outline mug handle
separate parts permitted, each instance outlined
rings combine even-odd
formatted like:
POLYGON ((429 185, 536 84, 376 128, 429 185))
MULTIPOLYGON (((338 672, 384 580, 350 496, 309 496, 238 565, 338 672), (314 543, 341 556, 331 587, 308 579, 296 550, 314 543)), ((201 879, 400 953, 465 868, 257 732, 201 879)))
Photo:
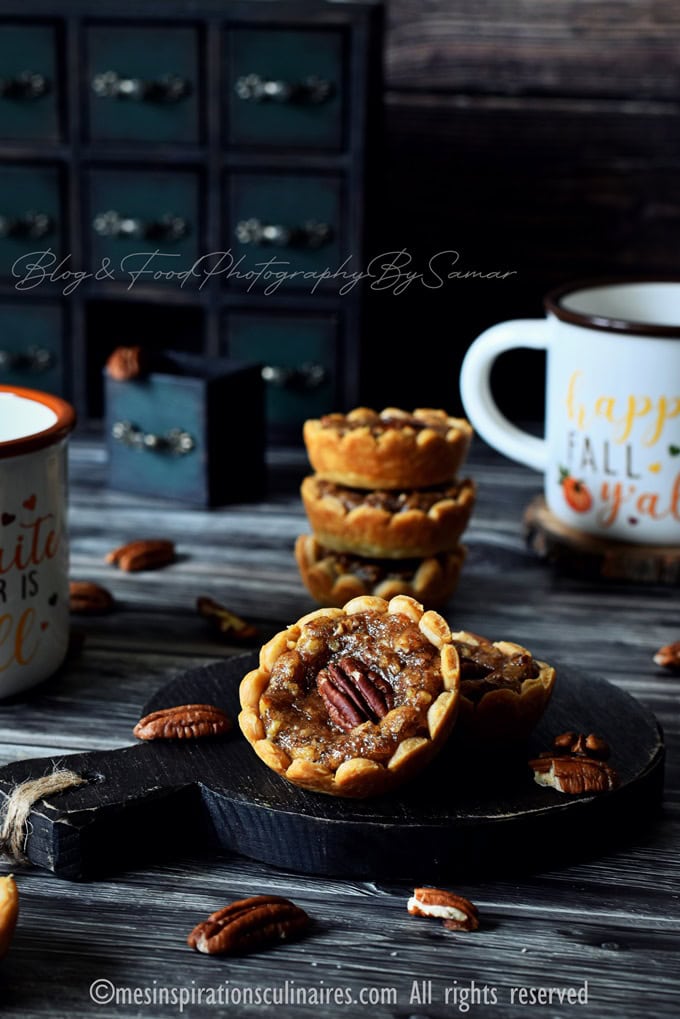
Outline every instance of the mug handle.
POLYGON ((490 384, 490 376, 493 363, 502 352, 516 348, 548 349, 548 324, 545 319, 522 319, 503 322, 489 328, 476 339, 466 353, 461 370, 460 384, 461 396, 466 414, 476 431, 494 448, 508 457, 539 471, 545 471, 547 464, 547 449, 545 439, 540 439, 516 427, 499 410, 492 396, 490 384))

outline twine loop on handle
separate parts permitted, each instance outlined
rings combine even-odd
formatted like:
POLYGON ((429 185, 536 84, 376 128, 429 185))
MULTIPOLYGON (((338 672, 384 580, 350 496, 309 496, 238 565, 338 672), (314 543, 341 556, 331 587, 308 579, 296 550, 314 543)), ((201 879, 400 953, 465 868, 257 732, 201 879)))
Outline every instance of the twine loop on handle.
POLYGON ((25 845, 28 834, 28 816, 35 803, 49 796, 86 783, 88 780, 67 769, 55 769, 52 773, 36 779, 29 779, 18 785, 8 797, 4 807, 4 815, 0 832, 0 851, 5 853, 13 862, 28 863, 25 853, 25 845))

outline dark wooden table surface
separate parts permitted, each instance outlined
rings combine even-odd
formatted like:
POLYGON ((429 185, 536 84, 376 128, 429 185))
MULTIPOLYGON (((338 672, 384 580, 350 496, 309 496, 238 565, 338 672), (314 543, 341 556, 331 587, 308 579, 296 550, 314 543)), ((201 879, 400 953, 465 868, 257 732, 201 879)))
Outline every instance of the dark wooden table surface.
MULTIPOLYGON (((558 576, 524 549, 521 511, 540 486, 538 476, 478 448, 469 466, 480 487, 478 505, 466 541, 470 550, 458 593, 445 613, 454 626, 526 643, 540 658, 575 665, 620 685, 653 710, 665 730, 668 754, 664 811, 650 827, 631 815, 627 843, 593 859, 586 842, 580 862, 557 862, 556 847, 546 844, 541 872, 523 876, 504 872, 502 844, 498 846, 498 868, 449 883, 477 903, 484 923, 475 934, 449 934, 435 921, 416 920, 405 913, 408 885, 313 878, 294 875, 198 845, 192 854, 158 860, 96 882, 72 884, 30 868, 13 868, 20 886, 21 914, 12 950, 0 967, 3 1014, 13 1017, 149 1016, 358 1016, 431 1018, 467 1013, 491 1017, 575 1015, 611 1019, 680 1015, 680 863, 677 840, 680 829, 680 678, 663 674, 651 661, 656 648, 680 636, 677 589, 611 585, 558 576), (252 956, 235 959, 202 956, 188 949, 184 938, 196 921, 235 898, 262 892, 282 894, 301 904, 317 921, 312 937, 252 956), (583 989, 587 980, 588 1003, 536 1004, 513 988, 583 989), (288 1003, 267 1005, 268 995, 287 995, 288 1003), (298 992, 306 996, 308 1005, 293 1003, 298 992)), ((303 453, 271 453, 271 494, 263 503, 203 512, 106 490, 104 452, 96 442, 73 442, 71 460, 72 577, 103 582, 117 596, 116 613, 75 623, 85 634, 84 649, 54 678, 23 701, 0 706, 0 764, 28 757, 121 747, 132 742, 130 731, 149 695, 182 670, 233 653, 236 649, 218 642, 193 611, 196 595, 210 594, 259 624, 265 637, 313 607, 298 577, 290 548, 305 522, 296 487, 306 467, 303 453), (163 571, 128 576, 103 565, 105 552, 128 539, 162 535, 176 541, 180 560, 163 571)))

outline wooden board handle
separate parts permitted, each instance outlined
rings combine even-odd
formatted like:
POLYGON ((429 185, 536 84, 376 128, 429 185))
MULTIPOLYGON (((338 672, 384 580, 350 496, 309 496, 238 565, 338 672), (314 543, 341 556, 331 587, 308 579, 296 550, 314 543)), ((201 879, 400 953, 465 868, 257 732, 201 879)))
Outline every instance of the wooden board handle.
POLYGON ((86 779, 85 783, 38 801, 32 806, 27 820, 24 853, 30 863, 57 873, 62 877, 74 879, 102 874, 147 857, 157 858, 167 852, 176 851, 191 838, 199 838, 203 844, 209 828, 204 820, 199 789, 178 765, 178 757, 168 745, 141 744, 119 750, 34 759, 17 762, 0 769, 0 801, 4 817, 7 800, 20 784, 65 768, 86 779))

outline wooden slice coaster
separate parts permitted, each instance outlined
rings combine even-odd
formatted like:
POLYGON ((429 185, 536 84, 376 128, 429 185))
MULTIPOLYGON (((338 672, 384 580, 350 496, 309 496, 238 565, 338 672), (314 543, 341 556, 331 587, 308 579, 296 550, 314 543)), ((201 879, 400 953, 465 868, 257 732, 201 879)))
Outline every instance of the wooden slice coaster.
POLYGON ((561 523, 547 507, 543 496, 538 496, 526 508, 523 519, 527 544, 539 556, 564 571, 581 576, 596 577, 611 580, 672 585, 680 585, 680 547, 643 545, 607 540, 580 532, 561 523))

